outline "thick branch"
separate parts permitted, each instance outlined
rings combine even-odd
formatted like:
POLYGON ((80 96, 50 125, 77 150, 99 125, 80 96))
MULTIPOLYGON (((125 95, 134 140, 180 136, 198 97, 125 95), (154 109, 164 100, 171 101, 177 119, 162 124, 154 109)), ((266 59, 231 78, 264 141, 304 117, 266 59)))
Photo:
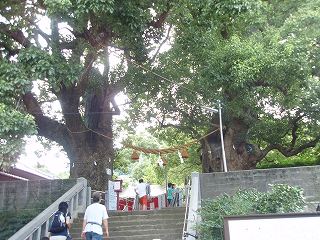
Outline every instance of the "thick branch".
POLYGON ((166 36, 165 38, 161 43, 158 48, 156 52, 150 61, 150 63, 153 63, 155 59, 159 53, 161 48, 168 40, 170 36, 171 28, 172 30, 172 25, 170 25, 166 36))
POLYGON ((48 139, 56 142, 62 145, 62 146, 66 146, 67 145, 69 140, 70 140, 69 134, 66 127, 62 124, 43 115, 43 113, 36 99, 31 92, 29 92, 23 96, 23 100, 27 110, 27 112, 31 114, 34 118, 38 129, 38 135, 44 137, 48 139))
POLYGON ((78 39, 76 39, 70 42, 66 42, 64 41, 59 44, 60 48, 60 50, 66 49, 71 50, 77 49, 76 48, 78 43, 77 42, 78 39))
POLYGON ((291 144, 291 149, 293 149, 296 143, 297 137, 297 131, 299 127, 298 122, 302 119, 303 115, 300 116, 295 119, 294 120, 292 124, 293 124, 292 130, 291 133, 292 137, 291 144))
POLYGON ((149 23, 149 25, 155 28, 161 28, 164 24, 165 21, 169 14, 169 12, 171 8, 170 1, 167 2, 166 10, 162 12, 158 17, 157 15, 157 18, 149 23))
POLYGON ((10 47, 6 44, 4 42, 0 42, 0 48, 4 48, 8 53, 9 57, 12 56, 14 56, 19 53, 20 49, 14 49, 10 47))
POLYGON ((113 115, 120 115, 120 110, 114 98, 112 98, 111 101, 112 105, 114 109, 112 112, 113 115))
POLYGON ((49 44, 50 40, 51 40, 49 35, 45 33, 39 28, 35 25, 36 27, 33 31, 34 33, 39 35, 44 38, 47 43, 49 44))
POLYGON ((10 30, 8 25, 3 23, 0 23, 0 32, 4 33, 4 34, 13 39, 19 43, 26 48, 27 48, 31 46, 31 42, 25 37, 22 31, 17 29, 18 30, 10 30))
POLYGON ((94 53, 90 52, 89 52, 85 58, 84 68, 85 66, 85 68, 83 72, 80 77, 78 86, 77 87, 77 91, 81 97, 82 94, 83 96, 83 94, 86 89, 89 82, 90 77, 89 76, 92 69, 93 64, 96 58, 96 56, 94 53))
POLYGON ((265 80, 257 80, 257 82, 256 80, 252 86, 259 87, 268 87, 278 89, 283 95, 287 95, 288 92, 286 88, 282 86, 278 85, 273 85, 269 83, 264 81, 265 80))
POLYGON ((265 157, 271 150, 277 150, 286 157, 289 157, 294 156, 306 149, 314 147, 319 143, 320 139, 320 135, 319 135, 313 140, 302 145, 294 149, 290 148, 287 148, 279 144, 272 144, 270 145, 262 151, 262 157, 261 159, 265 157))

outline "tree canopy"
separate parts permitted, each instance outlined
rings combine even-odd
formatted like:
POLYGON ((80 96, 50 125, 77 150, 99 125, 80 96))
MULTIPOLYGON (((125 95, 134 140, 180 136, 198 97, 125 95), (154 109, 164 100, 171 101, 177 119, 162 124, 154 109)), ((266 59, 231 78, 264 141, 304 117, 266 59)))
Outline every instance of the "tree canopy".
MULTIPOLYGON (((269 152, 275 150, 287 157, 294 156, 310 148, 316 147, 320 139, 320 80, 320 29, 320 0, 297 1, 263 0, 212 0, 147 1, 49 0, 5 0, 0 2, 0 120, 1 156, 7 163, 15 159, 22 143, 22 136, 36 133, 63 146, 70 160, 71 177, 83 176, 88 178, 94 186, 102 187, 108 178, 107 169, 113 170, 114 148, 113 116, 121 113, 114 97, 122 91, 132 102, 129 109, 130 123, 147 121, 159 124, 162 138, 177 137, 187 133, 191 139, 197 138, 219 127, 219 119, 216 113, 204 112, 203 106, 217 108, 217 101, 221 102, 227 160, 229 170, 254 168, 269 152), (57 112, 49 108, 50 102, 60 102, 61 109, 57 112), (161 52, 157 47, 166 45, 171 45, 169 50, 161 52)), ((222 171, 220 137, 218 131, 200 141, 201 151, 195 147, 194 152, 201 152, 203 172, 222 171)))
MULTIPOLYGON (((130 89, 132 95, 139 94, 138 107, 133 108, 132 114, 143 118, 146 116, 157 120, 161 127, 178 127, 187 131, 193 135, 218 127, 218 115, 202 111, 202 106, 217 107, 217 100, 222 102, 226 152, 230 170, 254 168, 271 150, 277 150, 286 157, 294 156, 319 144, 320 94, 319 67, 320 48, 319 13, 320 1, 261 1, 239 0, 236 1, 185 1, 171 19, 174 29, 173 35, 174 43, 169 51, 161 54, 156 65, 150 66, 149 80, 143 88, 137 84, 130 89), (138 86, 143 90, 139 93, 138 86), (160 109, 155 113, 153 109, 160 109)), ((204 171, 216 171, 220 169, 221 152, 219 136, 212 136, 202 143, 204 171)))
POLYGON ((18 139, 24 134, 32 134, 37 130, 37 134, 63 146, 70 160, 70 171, 72 177, 84 176, 89 179, 93 186, 103 188, 108 177, 109 168, 112 174, 114 156, 113 145, 113 133, 112 129, 113 115, 119 114, 120 110, 114 98, 119 92, 124 91, 126 86, 123 79, 128 67, 127 59, 140 63, 148 60, 151 47, 161 39, 164 31, 163 26, 172 5, 169 1, 131 1, 45 0, 5 1, 0 2, 0 55, 1 67, 0 71, 1 81, 0 95, 2 96, 0 110, 3 117, 1 124, 5 127, 1 129, 1 147, 5 149, 7 156, 16 156, 11 146, 11 141, 18 139), (56 101, 60 102, 61 110, 56 111, 47 107, 49 103, 56 101), (110 63, 111 55, 115 53, 119 55, 119 62, 110 63))

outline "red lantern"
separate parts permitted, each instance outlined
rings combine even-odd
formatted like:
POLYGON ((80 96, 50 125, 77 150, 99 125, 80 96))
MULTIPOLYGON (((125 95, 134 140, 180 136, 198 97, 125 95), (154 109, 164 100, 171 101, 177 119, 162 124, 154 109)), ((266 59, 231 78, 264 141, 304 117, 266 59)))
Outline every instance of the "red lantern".
POLYGON ((133 150, 131 157, 131 159, 135 161, 139 160, 139 153, 135 150, 133 150))
POLYGON ((180 151, 182 158, 185 158, 183 159, 188 158, 189 158, 189 154, 187 149, 184 149, 180 150, 180 151))

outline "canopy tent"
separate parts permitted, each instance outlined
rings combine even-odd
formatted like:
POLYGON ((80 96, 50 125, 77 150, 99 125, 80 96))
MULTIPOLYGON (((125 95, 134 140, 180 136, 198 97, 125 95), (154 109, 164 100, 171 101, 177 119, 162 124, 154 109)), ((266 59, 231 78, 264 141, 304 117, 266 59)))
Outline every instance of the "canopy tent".
MULTIPOLYGON (((159 185, 150 185, 150 193, 151 197, 156 197, 166 193, 166 189, 159 185)), ((129 186, 129 187, 125 189, 121 192, 120 191, 119 197, 122 198, 135 198, 136 194, 134 188, 136 187, 132 185, 129 186)))

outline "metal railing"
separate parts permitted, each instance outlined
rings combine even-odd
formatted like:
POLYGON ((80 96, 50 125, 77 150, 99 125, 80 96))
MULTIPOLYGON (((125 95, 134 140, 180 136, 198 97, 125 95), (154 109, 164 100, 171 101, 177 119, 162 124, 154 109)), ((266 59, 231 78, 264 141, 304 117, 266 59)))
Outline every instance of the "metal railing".
POLYGON ((185 209, 184 222, 183 227, 182 240, 185 240, 186 238, 187 221, 189 207, 190 195, 191 183, 191 179, 189 178, 187 182, 187 185, 185 186, 186 190, 186 200, 185 209))
POLYGON ((77 217, 78 213, 84 212, 89 201, 90 197, 90 189, 87 185, 87 180, 83 178, 79 178, 74 186, 47 208, 36 217, 7 240, 39 240, 48 234, 49 227, 52 221, 53 215, 58 209, 58 206, 60 202, 64 201, 69 203, 69 210, 73 218, 77 217))
POLYGON ((195 228, 198 221, 199 222, 200 221, 200 217, 198 214, 198 210, 200 206, 200 200, 201 202, 200 194, 199 173, 192 173, 191 178, 188 182, 187 186, 186 201, 186 206, 184 223, 183 228, 182 240, 187 240, 198 239, 197 233, 195 228))

